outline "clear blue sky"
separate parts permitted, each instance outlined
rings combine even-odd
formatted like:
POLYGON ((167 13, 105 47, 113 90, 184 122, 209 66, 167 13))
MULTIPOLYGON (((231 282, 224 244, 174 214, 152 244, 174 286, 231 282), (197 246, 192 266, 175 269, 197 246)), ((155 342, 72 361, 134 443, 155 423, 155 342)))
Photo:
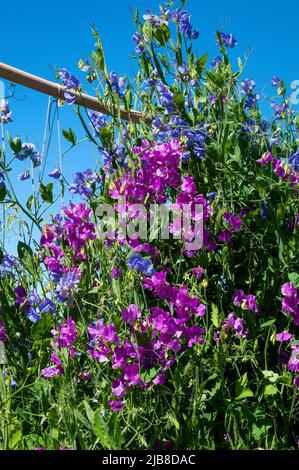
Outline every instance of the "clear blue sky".
MULTIPOLYGON (((1 28, 0 61, 49 79, 54 79, 54 70, 58 67, 65 67, 82 79, 83 75, 76 67, 79 58, 89 53, 93 45, 93 38, 90 32, 90 24, 93 22, 100 32, 104 46, 109 70, 114 70, 120 74, 132 75, 135 61, 129 57, 135 51, 131 38, 134 32, 133 17, 136 6, 142 13, 147 7, 153 12, 158 10, 159 1, 149 0, 96 0, 46 3, 36 0, 15 0, 11 2, 4 0, 1 4, 1 28)), ((272 94, 270 83, 273 75, 278 75, 286 82, 289 93, 291 81, 299 79, 298 26, 299 22, 298 9, 298 0, 290 0, 283 2, 276 0, 253 0, 242 3, 236 0, 189 0, 186 5, 192 16, 191 21, 200 31, 200 37, 195 43, 196 50, 201 55, 209 52, 209 61, 213 59, 217 52, 215 41, 215 30, 220 28, 226 32, 233 32, 239 44, 231 54, 235 61, 238 55, 242 58, 253 48, 244 77, 255 79, 258 93, 272 94)), ((17 99, 10 100, 14 122, 7 127, 13 136, 19 134, 21 139, 41 144, 47 104, 46 96, 18 86, 15 95, 17 99)), ((80 146, 66 156, 64 168, 68 177, 72 180, 72 174, 77 170, 92 166, 95 156, 89 146, 80 146)), ((61 128, 73 127, 79 138, 84 134, 71 109, 61 109, 61 128)), ((48 170, 58 163, 57 135, 52 140, 48 166, 48 170)), ((17 190, 29 195, 31 190, 30 181, 17 184, 17 190)), ((16 162, 15 172, 19 173, 25 169, 24 162, 16 162)), ((63 149, 67 148, 67 143, 63 140, 63 149)))

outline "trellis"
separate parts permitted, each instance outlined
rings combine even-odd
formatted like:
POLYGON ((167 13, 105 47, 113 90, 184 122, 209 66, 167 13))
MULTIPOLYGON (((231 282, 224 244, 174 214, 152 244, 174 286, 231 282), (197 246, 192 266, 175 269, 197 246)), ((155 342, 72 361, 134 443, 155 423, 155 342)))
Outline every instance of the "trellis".
MULTIPOLYGON (((57 83, 53 82, 11 66, 4 63, 0 62, 0 77, 14 83, 24 86, 55 98, 63 100, 64 98, 65 87, 57 83)), ((100 104, 97 98, 87 94, 72 90, 72 94, 76 95, 76 104, 83 107, 109 115, 110 111, 100 104)), ((121 108, 119 110, 120 117, 124 120, 139 123, 144 118, 143 114, 135 110, 127 111, 121 108)))

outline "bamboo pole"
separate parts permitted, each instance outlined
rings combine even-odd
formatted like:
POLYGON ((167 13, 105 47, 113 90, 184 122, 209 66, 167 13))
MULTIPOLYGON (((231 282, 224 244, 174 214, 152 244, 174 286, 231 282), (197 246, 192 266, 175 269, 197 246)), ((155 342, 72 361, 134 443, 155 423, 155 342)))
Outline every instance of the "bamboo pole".
MULTIPOLYGON (((47 80, 0 62, 0 77, 15 83, 51 96, 57 99, 64 99, 64 95, 65 87, 59 84, 47 80)), ((80 92, 72 91, 73 94, 76 95, 76 104, 80 106, 106 114, 110 114, 109 110, 108 110, 100 104, 97 98, 80 92)), ((119 112, 121 118, 127 121, 132 121, 138 124, 144 117, 142 113, 134 110, 127 111, 121 108, 119 112)))

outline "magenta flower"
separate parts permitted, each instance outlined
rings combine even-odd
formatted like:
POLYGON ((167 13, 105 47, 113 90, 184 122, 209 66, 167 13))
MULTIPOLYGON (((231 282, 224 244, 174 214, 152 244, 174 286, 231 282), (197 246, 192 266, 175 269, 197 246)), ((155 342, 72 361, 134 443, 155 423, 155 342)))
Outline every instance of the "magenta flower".
POLYGON ((4 326, 4 325, 0 320, 0 341, 4 342, 7 338, 4 326))
POLYGON ((196 185, 193 177, 189 176, 183 178, 181 186, 182 191, 188 193, 192 194, 196 194, 197 190, 196 189, 196 185))
POLYGON ((134 304, 130 304, 132 305, 129 305, 128 309, 123 311, 122 314, 122 318, 125 323, 134 323, 137 319, 141 317, 141 313, 137 306, 134 304))
POLYGON ((124 378, 128 383, 129 381, 129 385, 134 385, 138 383, 140 378, 139 373, 139 365, 137 364, 130 364, 125 367, 124 368, 124 378))
POLYGON ((273 157, 271 152, 267 151, 269 152, 265 152, 260 159, 257 160, 257 162, 264 166, 265 164, 266 166, 269 162, 273 161, 273 157))
POLYGON ((232 230, 237 232, 241 230, 242 222, 241 218, 238 216, 236 216, 229 212, 226 212, 223 216, 224 221, 227 223, 232 230))
POLYGON ((294 372, 299 372, 299 346, 295 346, 290 349, 292 349, 292 353, 288 363, 288 369, 294 372))
POLYGON ((123 401, 119 401, 109 400, 108 403, 110 408, 112 412, 117 411, 115 412, 120 413, 123 407, 123 406, 127 403, 123 401))
POLYGON ((120 268, 118 267, 114 267, 111 271, 111 277, 114 279, 120 279, 118 278, 122 277, 122 272, 120 268))
POLYGON ((288 342, 292 340, 293 336, 293 335, 289 333, 289 332, 285 330, 280 333, 277 333, 276 336, 276 341, 277 341, 281 342, 286 341, 288 342))
POLYGON ((197 267, 192 269, 192 273, 197 279, 201 279, 204 274, 205 274, 206 270, 204 268, 200 267, 197 267))
POLYGON ((127 385, 123 379, 119 378, 112 383, 112 388, 111 386, 112 391, 117 398, 122 398, 124 395, 127 389, 127 385))
POLYGON ((281 292, 283 296, 290 297, 297 296, 297 289, 292 282, 286 282, 288 283, 284 283, 281 287, 281 292))
POLYGON ((221 241, 225 243, 227 243, 231 240, 232 236, 232 233, 227 229, 223 229, 219 234, 217 237, 219 241, 221 241))
POLYGON ((246 295, 243 290, 236 290, 233 295, 232 298, 234 305, 240 307, 244 310, 252 311, 256 313, 260 310, 259 309, 256 303, 256 296, 251 294, 250 295, 246 295))

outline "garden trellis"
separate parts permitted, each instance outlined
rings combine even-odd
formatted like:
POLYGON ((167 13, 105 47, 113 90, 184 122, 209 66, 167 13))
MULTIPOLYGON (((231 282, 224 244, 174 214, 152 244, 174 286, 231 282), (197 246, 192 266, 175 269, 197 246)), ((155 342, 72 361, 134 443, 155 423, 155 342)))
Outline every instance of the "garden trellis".
MULTIPOLYGON (((64 95, 65 87, 57 83, 53 82, 16 68, 1 62, 0 63, 0 78, 3 78, 12 82, 40 92, 58 99, 64 100, 64 95)), ((76 104, 83 107, 106 114, 110 114, 109 110, 100 104, 97 98, 74 90, 72 94, 76 95, 76 104)), ((130 110, 130 112, 123 109, 119 109, 119 113, 121 118, 126 121, 131 121, 138 123, 144 118, 143 114, 135 110, 130 110)))

